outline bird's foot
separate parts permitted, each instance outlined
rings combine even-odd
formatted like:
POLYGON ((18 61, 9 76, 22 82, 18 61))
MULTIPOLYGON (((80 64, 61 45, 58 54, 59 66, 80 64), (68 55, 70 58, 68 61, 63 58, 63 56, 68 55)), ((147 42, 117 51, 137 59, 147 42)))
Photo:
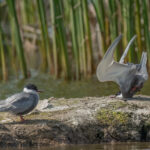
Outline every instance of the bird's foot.
POLYGON ((20 121, 23 122, 26 120, 24 119, 23 116, 20 115, 20 121))

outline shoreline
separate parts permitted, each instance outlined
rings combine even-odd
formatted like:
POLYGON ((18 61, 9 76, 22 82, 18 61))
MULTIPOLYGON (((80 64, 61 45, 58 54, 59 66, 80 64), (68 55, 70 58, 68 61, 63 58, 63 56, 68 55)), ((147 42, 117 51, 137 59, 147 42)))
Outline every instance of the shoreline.
POLYGON ((51 98, 40 101, 36 109, 32 112, 24 117, 26 121, 20 124, 18 117, 14 117, 7 113, 0 113, 0 146, 44 146, 53 145, 80 144, 98 144, 104 142, 114 143, 117 142, 133 142, 150 141, 150 96, 138 95, 132 99, 125 101, 114 98, 106 97, 95 97, 73 98, 68 99, 62 98, 51 98))

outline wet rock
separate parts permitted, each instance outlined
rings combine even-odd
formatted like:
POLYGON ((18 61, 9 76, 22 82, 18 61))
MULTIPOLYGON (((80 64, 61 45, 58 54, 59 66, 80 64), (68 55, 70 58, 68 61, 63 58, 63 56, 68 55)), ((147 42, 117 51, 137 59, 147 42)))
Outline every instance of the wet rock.
POLYGON ((54 98, 46 99, 41 101, 36 109, 36 110, 25 116, 26 121, 20 124, 18 117, 12 116, 6 113, 0 113, 0 146, 4 146, 8 145, 15 146, 32 146, 60 144, 82 144, 106 142, 117 141, 150 141, 150 97, 144 96, 136 96, 135 98, 125 101, 113 98, 107 97, 101 97, 73 98, 69 99, 61 98, 58 99, 54 98))

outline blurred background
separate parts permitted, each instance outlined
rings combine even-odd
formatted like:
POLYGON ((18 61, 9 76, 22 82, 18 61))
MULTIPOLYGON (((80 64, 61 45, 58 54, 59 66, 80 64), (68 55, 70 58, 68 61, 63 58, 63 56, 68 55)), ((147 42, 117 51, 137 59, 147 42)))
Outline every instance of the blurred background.
MULTIPOLYGON (((112 83, 112 89, 106 92, 107 83, 100 84, 95 77, 95 73, 97 65, 112 42, 118 35, 123 34, 123 38, 117 48, 114 56, 117 61, 120 57, 131 38, 136 34, 138 36, 130 49, 126 59, 127 62, 139 63, 140 61, 142 51, 147 51, 149 58, 150 50, 150 1, 146 0, 0 0, 0 86, 1 90, 0 94, 0 98, 3 98, 6 93, 12 91, 15 84, 14 90, 16 91, 26 83, 29 82, 33 82, 45 88, 50 89, 52 93, 63 91, 68 94, 51 94, 57 96, 74 95, 73 92, 77 93, 81 96, 100 96, 109 94, 116 89, 118 90, 116 85, 112 83), (86 87, 85 94, 79 94, 83 87, 86 87), (52 89, 52 86, 57 88, 52 89), (72 89, 73 93, 70 95, 72 89), (11 88, 10 83, 13 85, 11 88), (99 92, 103 89, 103 92, 99 92)), ((147 94, 148 92, 143 93, 147 94)))

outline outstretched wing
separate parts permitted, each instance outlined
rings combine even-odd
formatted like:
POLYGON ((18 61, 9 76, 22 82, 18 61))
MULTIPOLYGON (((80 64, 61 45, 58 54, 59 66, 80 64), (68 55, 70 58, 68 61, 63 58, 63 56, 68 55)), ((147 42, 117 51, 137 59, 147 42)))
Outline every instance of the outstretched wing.
POLYGON ((147 80, 148 79, 148 75, 146 66, 147 60, 147 54, 148 53, 144 52, 143 51, 140 63, 140 67, 141 66, 139 71, 138 74, 142 76, 144 80, 147 80))
MULTIPOLYGON (((136 71, 136 65, 131 65, 115 62, 113 57, 115 49, 115 48, 121 39, 122 37, 122 35, 118 36, 108 49, 99 65, 98 65, 96 73, 99 80, 100 81, 102 82, 107 81, 113 81, 120 85, 125 83, 126 81, 127 83, 127 78, 131 79, 132 77, 132 75, 134 75, 136 71)), ((124 60, 124 59, 125 58, 121 59, 124 60)))
POLYGON ((136 38, 136 34, 135 36, 133 36, 131 40, 129 42, 122 56, 121 57, 120 61, 118 62, 121 63, 123 64, 124 62, 124 60, 126 56, 131 45, 135 39, 136 38))

